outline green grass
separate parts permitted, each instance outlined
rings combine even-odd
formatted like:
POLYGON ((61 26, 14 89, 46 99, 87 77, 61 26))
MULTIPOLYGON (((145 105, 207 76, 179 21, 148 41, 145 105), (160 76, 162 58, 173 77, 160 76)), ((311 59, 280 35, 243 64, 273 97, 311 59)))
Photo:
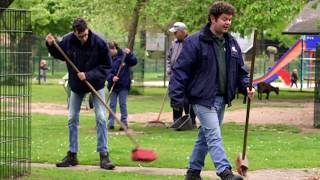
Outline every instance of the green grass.
POLYGON ((144 81, 148 81, 159 80, 163 80, 164 74, 163 72, 145 72, 144 75, 144 81))
MULTIPOLYGON (((305 90, 301 92, 297 89, 280 89, 279 95, 277 95, 273 92, 270 93, 270 99, 273 100, 273 99, 280 100, 312 100, 314 96, 314 91, 306 90, 305 90)), ((263 98, 264 100, 266 96, 266 95, 264 93, 263 98)))
POLYGON ((112 180, 148 180, 152 179, 157 180, 176 180, 183 179, 183 176, 178 176, 156 175, 141 174, 135 173, 126 173, 122 172, 120 173, 109 171, 78 171, 67 169, 51 169, 33 168, 32 170, 32 174, 29 176, 27 176, 20 179, 27 180, 56 180, 60 179, 69 180, 86 180, 90 179, 97 180, 103 179, 112 180))
POLYGON ((62 104, 66 104, 67 94, 64 89, 62 85, 56 84, 55 85, 51 84, 42 84, 40 85, 36 84, 32 84, 32 102, 51 103, 62 104))
MULTIPOLYGON (((263 126, 250 126, 249 130, 248 149, 248 157, 250 164, 250 170, 273 168, 305 168, 320 167, 320 157, 317 156, 320 143, 320 133, 303 133, 299 129, 283 125, 269 125, 263 126)), ((158 153, 159 157, 156 161, 149 163, 132 162, 130 157, 133 146, 126 136, 117 134, 114 130, 109 135, 109 148, 112 161, 118 166, 136 166, 180 168, 184 168, 187 166, 194 142, 197 135, 197 130, 177 132, 170 129, 160 128, 147 128, 142 124, 134 123, 129 126, 140 134, 134 136, 143 148, 152 149, 158 153)), ((55 163, 64 157, 68 148, 68 138, 67 115, 63 116, 52 116, 40 114, 32 114, 32 161, 42 163, 55 163)), ((25 179, 120 179, 183 179, 183 176, 172 176, 150 175, 131 173, 100 172, 76 171, 60 169, 44 169, 34 168, 31 176, 24 178, 25 179)), ((78 154, 81 165, 99 165, 99 160, 98 153, 95 152, 96 146, 96 140, 95 121, 93 115, 81 115, 80 119, 79 138, 80 149, 78 154)), ((128 100, 128 113, 158 112, 166 90, 165 88, 144 88, 144 95, 129 95, 128 100)), ((313 100, 313 92, 307 91, 303 92, 287 90, 281 90, 279 95, 271 94, 271 99, 265 103, 256 98, 252 104, 252 108, 267 107, 276 107, 281 108, 296 107, 300 107, 299 103, 313 100)), ((54 83, 41 85, 33 84, 32 102, 38 102, 62 104, 66 104, 66 94, 62 86, 54 83)), ((243 132, 243 126, 232 123, 224 124, 222 131, 225 149, 231 163, 234 165, 234 160, 237 154, 241 152, 243 132)), ((246 107, 242 102, 243 98, 241 97, 233 101, 233 106, 225 110, 232 111, 238 109, 242 109, 246 107)), ((205 169, 214 169, 209 154, 206 159, 206 164, 205 169)), ((168 98, 164 107, 164 112, 171 112, 168 98)))
MULTIPOLYGON (((163 97, 166 91, 166 88, 145 87, 143 95, 129 95, 127 104, 129 113, 157 112, 159 112, 160 107, 163 100, 163 97)), ((32 84, 32 102, 55 103, 64 105, 66 102, 67 95, 62 85, 54 84, 47 84, 42 85, 32 84)), ((292 102, 301 101, 312 101, 314 92, 310 91, 305 91, 301 92, 297 91, 282 90, 279 95, 271 94, 268 102, 272 102, 274 104, 262 103, 266 100, 260 101, 256 96, 252 104, 252 108, 259 107, 280 107, 278 108, 287 107, 291 107, 296 105, 288 102, 288 106, 283 104, 275 105, 274 103, 285 101, 294 101, 292 102)), ((235 99, 232 103, 232 108, 226 108, 227 111, 245 108, 245 105, 242 103, 243 97, 241 94, 239 99, 235 99)), ((164 108, 163 112, 168 112, 172 111, 170 107, 170 101, 168 97, 165 102, 164 108)))
MULTIPOLYGON (((251 170, 270 168, 297 168, 320 167, 320 158, 317 154, 320 143, 320 133, 310 134, 301 133, 299 129, 282 125, 274 125, 272 126, 250 126, 249 138, 248 155, 251 170)), ((134 162, 130 160, 131 149, 134 147, 130 142, 127 137, 123 135, 109 134, 109 148, 112 160, 116 165, 123 166, 137 166, 160 167, 183 168, 187 166, 190 154, 197 134, 197 130, 177 132, 170 129, 160 128, 146 128, 140 124, 131 124, 130 127, 141 134, 135 136, 143 148, 155 149, 159 156, 159 159, 150 163, 144 163, 134 162)), ((33 114, 32 153, 32 158, 33 162, 47 163, 55 163, 63 158, 66 153, 68 145, 68 137, 67 118, 63 116, 53 116, 33 114)), ((79 139, 80 145, 79 158, 81 164, 96 165, 99 163, 98 155, 95 151, 96 147, 96 133, 94 128, 95 124, 93 118, 82 116, 79 131, 79 139)), ((241 152, 243 132, 243 126, 230 123, 223 126, 223 133, 225 149, 232 164, 237 153, 241 152)), ((212 169, 213 167, 209 156, 207 156, 206 163, 206 169, 212 169)))

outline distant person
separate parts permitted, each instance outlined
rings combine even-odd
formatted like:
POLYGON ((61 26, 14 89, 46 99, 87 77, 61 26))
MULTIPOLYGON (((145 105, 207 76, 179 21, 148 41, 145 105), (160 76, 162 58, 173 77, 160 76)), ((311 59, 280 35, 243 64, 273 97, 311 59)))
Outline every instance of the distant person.
POLYGON ((47 61, 43 59, 40 61, 39 70, 40 70, 39 73, 40 73, 39 76, 39 81, 44 80, 42 81, 46 82, 47 71, 49 70, 47 66, 47 61))
POLYGON ((297 69, 294 69, 292 73, 291 74, 291 83, 290 87, 294 86, 292 85, 295 84, 296 88, 298 88, 297 83, 298 78, 298 74, 297 69))
MULTIPOLYGON (((68 76, 68 83, 71 89, 68 111, 69 109, 69 120, 68 124, 69 128, 69 150, 64 159, 56 164, 57 167, 64 167, 75 166, 79 164, 77 156, 78 149, 78 130, 80 109, 83 98, 86 94, 91 92, 91 89, 85 84, 84 80, 88 81, 103 99, 105 99, 105 93, 104 88, 106 79, 111 67, 111 57, 106 42, 95 33, 91 31, 87 25, 87 22, 82 18, 79 17, 74 19, 72 27, 73 31, 65 35, 62 40, 58 44, 64 51, 79 70, 81 72, 77 73, 67 62, 68 76)), ((115 167, 109 159, 108 144, 106 122, 106 108, 96 95, 93 95, 93 104, 96 118, 97 142, 97 147, 96 151, 100 154, 100 167, 104 169, 112 169, 115 167)), ((51 34, 48 34, 46 38, 46 44, 49 51, 52 56, 65 62, 65 59, 53 44, 55 40, 51 34)))
MULTIPOLYGON (((113 84, 115 84, 110 96, 110 107, 115 113, 116 111, 117 100, 119 97, 119 101, 121 116, 121 120, 122 124, 128 128, 128 123, 127 116, 128 118, 127 107, 127 98, 131 85, 131 79, 132 77, 130 68, 137 64, 137 59, 135 55, 127 48, 121 49, 116 42, 110 42, 109 45, 112 57, 112 69, 107 79, 108 81, 108 87, 109 92, 113 84), (121 66, 119 76, 117 76, 117 72, 121 66), (123 62, 122 61, 126 54, 126 56, 123 62)), ((108 129, 115 129, 114 120, 114 116, 109 113, 108 124, 108 129)), ((120 131, 124 130, 123 127, 120 127, 120 131)))
MULTIPOLYGON (((167 55, 166 62, 166 68, 167 76, 170 78, 172 74, 171 73, 172 68, 176 62, 177 59, 179 55, 180 55, 184 40, 188 35, 187 28, 185 24, 181 22, 177 22, 172 25, 174 26, 170 28, 169 31, 173 33, 176 38, 172 43, 167 55)), ((184 110, 185 114, 190 114, 193 126, 196 127, 195 114, 189 103, 187 98, 185 98, 184 101, 184 107, 178 108, 173 108, 173 122, 174 122, 180 118, 183 114, 183 110, 184 110)))
POLYGON ((215 1, 209 9, 208 16, 208 23, 199 31, 189 36, 185 39, 181 53, 172 69, 172 73, 169 85, 169 95, 171 99, 171 106, 174 108, 181 108, 184 104, 184 97, 187 96, 201 124, 193 150, 189 160, 188 169, 184 180, 201 180, 200 172, 204 169, 206 155, 209 154, 213 163, 216 168, 216 173, 223 180, 244 180, 241 176, 233 174, 231 164, 227 157, 223 144, 221 129, 226 105, 231 106, 231 101, 235 98, 236 88, 242 93, 252 99, 255 89, 249 90, 249 76, 243 61, 241 50, 236 40, 228 31, 231 25, 233 15, 235 14, 235 8, 229 3, 222 1, 215 1))

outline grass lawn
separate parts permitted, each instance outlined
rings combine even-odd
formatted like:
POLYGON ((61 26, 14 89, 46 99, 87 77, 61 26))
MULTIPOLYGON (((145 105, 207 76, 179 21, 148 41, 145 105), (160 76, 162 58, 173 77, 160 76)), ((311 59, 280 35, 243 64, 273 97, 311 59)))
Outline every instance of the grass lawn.
MULTIPOLYGON (((303 133, 297 128, 281 125, 273 125, 263 126, 259 126, 250 126, 248 153, 248 157, 250 164, 250 170, 273 168, 308 168, 320 166, 320 157, 317 156, 320 143, 320 133, 303 133)), ((177 132, 170 129, 158 128, 147 128, 142 124, 136 123, 129 126, 139 133, 135 136, 142 147, 155 150, 159 156, 158 160, 150 163, 143 163, 131 161, 130 157, 133 146, 126 136, 117 134, 116 130, 109 133, 109 149, 111 156, 111 160, 118 166, 137 166, 177 168, 186 168, 192 148, 197 134, 197 130, 177 132)), ((63 116, 52 116, 32 113, 32 161, 42 163, 55 163, 64 157, 68 148, 68 140, 67 115, 63 116)), ((34 168, 31 176, 23 179, 82 179, 131 179, 183 179, 182 176, 145 175, 132 173, 123 173, 119 174, 114 172, 83 172, 60 169, 42 169, 34 168)), ((98 153, 96 153, 96 135, 94 119, 92 115, 81 115, 79 131, 79 139, 80 149, 78 154, 80 163, 84 165, 99 165, 99 160, 98 153)), ((128 113, 158 112, 166 89, 164 88, 145 88, 144 95, 130 95, 128 98, 128 113)), ((32 84, 32 102, 38 102, 62 104, 66 104, 66 94, 62 86, 57 84, 46 84, 42 85, 32 84)), ((230 161, 234 165, 235 158, 242 148, 243 126, 232 123, 228 123, 223 126, 222 130, 224 141, 224 146, 230 161)), ((295 107, 294 103, 289 102, 299 102, 312 101, 313 97, 313 92, 302 92, 296 91, 284 90, 277 96, 272 94, 270 102, 273 104, 263 103, 257 103, 253 102, 252 107, 255 108, 272 106, 275 107, 295 107), (288 102, 287 104, 274 104, 278 102, 288 102)), ((225 109, 229 111, 246 108, 242 103, 242 97, 233 101, 233 107, 225 109)), ((209 155, 207 156, 205 169, 214 169, 209 155)), ((168 98, 164 108, 164 112, 171 112, 168 98)))
POLYGON ((27 180, 50 180, 54 179, 75 180, 86 180, 90 179, 97 180, 103 179, 112 180, 150 180, 150 179, 157 180, 178 180, 183 179, 183 176, 178 176, 156 175, 141 174, 133 173, 120 173, 109 171, 77 171, 65 169, 57 169, 59 168, 51 169, 33 168, 32 170, 32 174, 29 176, 27 176, 20 179, 27 180))
MULTIPOLYGON (((320 143, 320 133, 310 134, 301 133, 299 129, 282 125, 272 126, 251 126, 250 131, 248 151, 248 155, 251 170, 269 168, 295 168, 320 167, 320 158, 317 154, 320 143)), ((143 148, 150 148, 156 151, 159 156, 159 160, 149 163, 144 163, 134 162, 130 160, 130 156, 133 146, 125 135, 118 135, 114 132, 109 134, 109 149, 112 161, 117 165, 122 166, 137 166, 162 167, 183 168, 187 166, 190 154, 197 134, 197 130, 177 132, 170 129, 160 128, 147 128, 140 124, 133 124, 129 126, 141 134, 135 136, 143 148)), ((32 161, 41 163, 46 162, 51 163, 55 163, 60 160, 65 156, 68 146, 68 132, 66 116, 52 116, 37 114, 33 114, 32 133, 32 161)), ((95 151, 96 147, 96 134, 92 117, 82 116, 79 131, 79 140, 80 144, 79 159, 81 164, 98 165, 99 161, 98 155, 95 151)), ((243 126, 230 123, 224 125, 222 130, 224 139, 225 150, 232 164, 236 156, 241 150, 242 139, 243 135, 243 126)), ((206 161, 206 169, 212 169, 213 166, 208 155, 206 161)))
MULTIPOLYGON (((166 89, 162 88, 146 87, 143 95, 129 95, 128 100, 128 112, 131 113, 156 112, 160 112, 159 111, 166 89)), ((59 104, 65 105, 67 96, 65 91, 62 85, 54 84, 42 84, 44 85, 32 84, 32 102, 54 103, 59 104)), ((314 93, 310 91, 306 91, 302 92, 290 90, 282 90, 278 96, 273 94, 272 93, 270 102, 286 101, 291 100, 307 100, 312 101, 314 93)), ((230 111, 238 109, 245 108, 245 106, 242 102, 244 96, 240 95, 240 98, 233 101, 231 108, 226 108, 226 111, 230 111)), ((276 106, 273 104, 263 103, 255 104, 255 101, 260 101, 256 98, 252 104, 253 108, 257 107, 261 107, 276 106)), ((172 111, 169 102, 169 98, 167 98, 165 104, 164 108, 164 112, 168 112, 172 111)), ((286 107, 285 105, 280 105, 276 107, 286 107)))

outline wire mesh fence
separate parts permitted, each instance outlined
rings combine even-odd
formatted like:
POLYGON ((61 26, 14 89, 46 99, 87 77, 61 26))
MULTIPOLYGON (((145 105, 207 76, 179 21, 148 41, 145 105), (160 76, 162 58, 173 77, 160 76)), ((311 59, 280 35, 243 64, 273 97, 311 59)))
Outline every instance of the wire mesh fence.
POLYGON ((30 43, 31 33, 31 13, 25 10, 5 9, 0 8, 0 92, 0 179, 7 178, 15 178, 19 176, 27 174, 31 172, 31 168, 30 164, 31 160, 31 112, 30 108, 31 96, 31 60, 31 48, 30 43))

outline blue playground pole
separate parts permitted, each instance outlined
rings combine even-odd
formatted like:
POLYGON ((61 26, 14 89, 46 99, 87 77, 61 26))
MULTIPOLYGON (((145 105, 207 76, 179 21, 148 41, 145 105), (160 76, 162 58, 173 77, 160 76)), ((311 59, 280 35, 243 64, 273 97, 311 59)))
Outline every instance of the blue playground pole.
POLYGON ((300 81, 301 85, 300 87, 300 91, 302 91, 303 87, 303 82, 304 74, 303 76, 304 64, 303 62, 304 58, 304 43, 305 37, 303 34, 301 37, 302 43, 301 54, 300 65, 301 63, 300 68, 300 81))

